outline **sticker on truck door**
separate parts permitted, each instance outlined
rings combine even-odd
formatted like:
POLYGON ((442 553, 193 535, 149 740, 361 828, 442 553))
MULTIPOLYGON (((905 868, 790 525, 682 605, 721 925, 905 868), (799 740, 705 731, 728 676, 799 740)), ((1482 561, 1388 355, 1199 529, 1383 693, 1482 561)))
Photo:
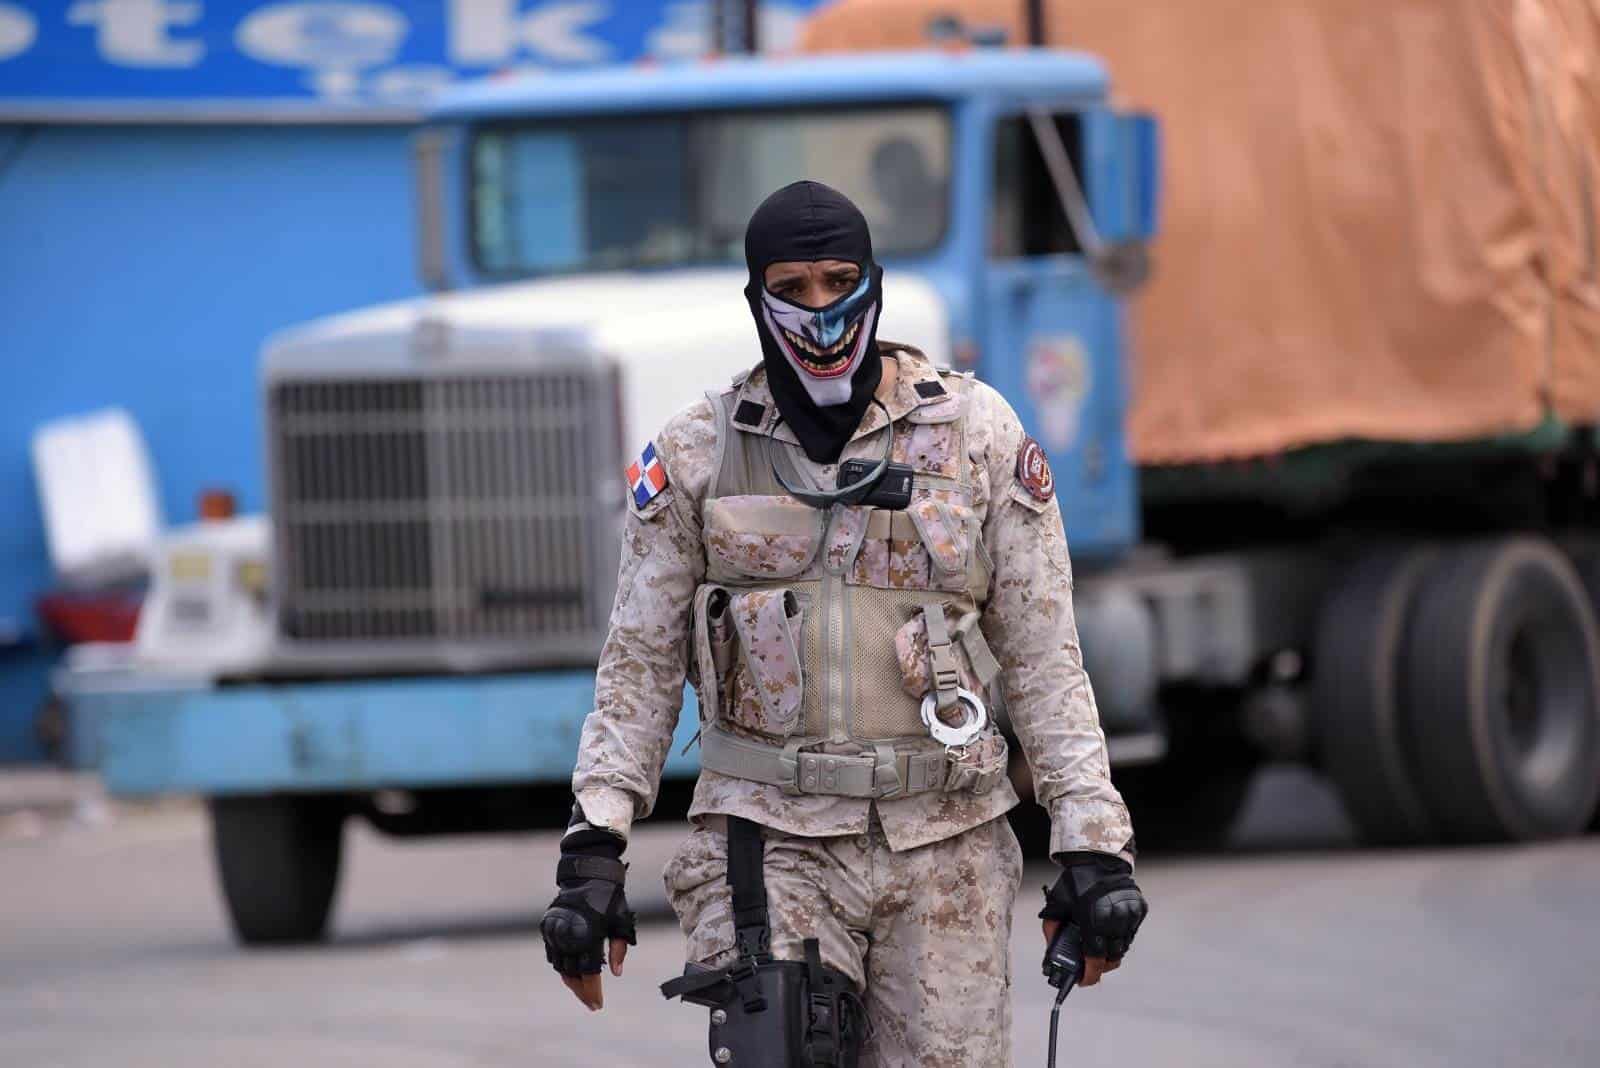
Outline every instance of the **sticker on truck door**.
POLYGON ((1038 435, 1047 449, 1058 454, 1067 451, 1077 439, 1084 403, 1089 391, 1091 374, 1087 354, 1080 340, 1072 335, 1041 335, 1030 340, 1027 351, 1026 374, 1027 389, 1034 402, 1038 435))

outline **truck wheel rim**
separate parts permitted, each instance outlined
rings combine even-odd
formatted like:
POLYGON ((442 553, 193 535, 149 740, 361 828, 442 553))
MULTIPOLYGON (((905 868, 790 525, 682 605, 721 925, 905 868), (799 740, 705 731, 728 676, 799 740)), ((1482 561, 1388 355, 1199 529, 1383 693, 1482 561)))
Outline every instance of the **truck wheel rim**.
POLYGON ((1547 602, 1509 621, 1499 638, 1491 666, 1491 705, 1504 743, 1500 747, 1512 791, 1535 809, 1561 808, 1567 780, 1591 741, 1582 737, 1594 698, 1583 631, 1547 602))
POLYGON ((1540 705, 1542 700, 1538 653, 1526 628, 1512 636, 1507 654, 1507 666, 1500 701, 1506 720, 1507 730, 1518 756, 1525 760, 1533 753, 1538 744, 1541 731, 1540 705))

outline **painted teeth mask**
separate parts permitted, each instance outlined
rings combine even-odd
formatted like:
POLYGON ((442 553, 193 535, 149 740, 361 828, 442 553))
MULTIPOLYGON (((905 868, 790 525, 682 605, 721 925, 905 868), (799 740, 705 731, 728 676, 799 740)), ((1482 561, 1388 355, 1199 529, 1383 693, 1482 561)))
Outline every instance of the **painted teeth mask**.
POLYGON ((811 309, 792 304, 763 289, 761 293, 766 326, 794 370, 812 401, 819 406, 846 404, 852 391, 850 377, 862 361, 875 325, 877 302, 872 299, 874 287, 871 275, 864 275, 856 289, 823 309, 811 309))
POLYGON ((882 271, 873 261, 870 233, 862 213, 844 195, 821 183, 801 180, 777 191, 758 207, 746 229, 745 248, 749 279, 745 292, 757 326, 768 383, 780 413, 812 460, 834 463, 862 419, 882 376, 882 363, 877 354, 875 335, 881 304, 882 271), (767 291, 764 282, 766 268, 775 262, 834 260, 854 263, 861 269, 861 280, 854 290, 820 309, 796 305, 767 291))

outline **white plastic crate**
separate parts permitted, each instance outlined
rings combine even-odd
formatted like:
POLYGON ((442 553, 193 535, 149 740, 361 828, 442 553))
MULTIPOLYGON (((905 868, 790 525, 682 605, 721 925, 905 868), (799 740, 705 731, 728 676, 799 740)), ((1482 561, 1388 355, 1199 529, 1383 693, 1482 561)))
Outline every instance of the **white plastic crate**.
POLYGON ((59 579, 68 586, 91 587, 136 578, 146 573, 163 525, 152 470, 144 439, 131 415, 120 408, 47 422, 34 433, 31 450, 51 560, 59 579))

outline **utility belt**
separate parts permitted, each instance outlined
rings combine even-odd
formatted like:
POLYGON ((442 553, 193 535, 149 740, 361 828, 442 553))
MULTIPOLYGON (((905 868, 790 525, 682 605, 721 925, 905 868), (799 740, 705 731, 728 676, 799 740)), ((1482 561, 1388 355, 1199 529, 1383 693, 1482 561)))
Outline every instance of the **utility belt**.
POLYGON ((764 878, 764 846, 759 825, 742 818, 729 816, 727 879, 731 890, 738 959, 725 969, 710 969, 690 963, 683 975, 661 984, 662 995, 710 1008, 709 1052, 714 1065, 759 1065, 765 1068, 857 1068, 866 1025, 865 1009, 849 978, 839 970, 822 963, 817 939, 803 940, 804 961, 775 961, 770 952, 771 932, 764 878))
POLYGON ((891 743, 879 743, 860 755, 841 755, 801 750, 799 740, 781 746, 763 743, 711 726, 702 731, 701 767, 728 776, 776 786, 791 795, 813 794, 880 800, 906 797, 934 791, 986 793, 997 785, 1006 772, 1005 740, 994 732, 958 752, 942 747, 906 752, 896 750, 891 743))

